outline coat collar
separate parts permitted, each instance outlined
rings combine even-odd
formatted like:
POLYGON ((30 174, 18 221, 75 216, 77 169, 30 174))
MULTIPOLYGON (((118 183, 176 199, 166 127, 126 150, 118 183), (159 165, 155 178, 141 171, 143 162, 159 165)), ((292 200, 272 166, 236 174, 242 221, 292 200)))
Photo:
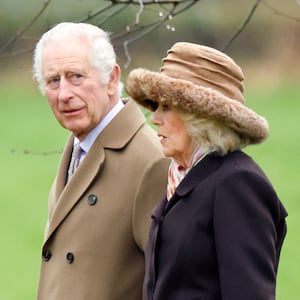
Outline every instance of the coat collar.
POLYGON ((111 122, 107 126, 99 136, 99 141, 103 146, 105 148, 116 149, 120 149, 124 147, 130 141, 133 136, 137 131, 145 122, 145 118, 144 116, 135 102, 123 100, 125 101, 125 106, 111 122))
POLYGON ((212 152, 214 153, 209 154, 194 167, 190 171, 184 178, 181 182, 176 189, 174 194, 170 200, 168 201, 165 199, 154 209, 152 214, 152 218, 159 220, 161 216, 166 214, 175 204, 192 190, 216 170, 217 170, 222 163, 223 159, 217 152, 212 152))
POLYGON ((181 197, 185 195, 190 192, 193 188, 206 178, 212 173, 219 167, 223 160, 221 156, 216 152, 213 152, 209 154, 193 168, 190 171, 181 182, 178 186, 175 192, 175 193, 181 197))
POLYGON ((54 200, 56 204, 52 211, 50 211, 50 217, 48 229, 46 233, 46 240, 48 239, 75 205, 86 190, 90 185, 103 166, 105 159, 105 149, 122 149, 129 142, 139 129, 145 123, 145 119, 136 103, 129 101, 124 107, 98 136, 85 158, 81 163, 69 182, 65 185, 67 171, 73 144, 74 136, 70 136, 63 152, 54 188, 54 200))

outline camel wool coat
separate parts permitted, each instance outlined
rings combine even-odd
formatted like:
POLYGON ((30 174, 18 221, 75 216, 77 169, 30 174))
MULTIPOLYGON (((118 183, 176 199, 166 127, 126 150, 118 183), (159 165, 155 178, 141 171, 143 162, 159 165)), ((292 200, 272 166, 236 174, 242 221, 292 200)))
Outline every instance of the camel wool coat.
POLYGON ((45 233, 45 239, 42 249, 42 259, 37 300, 142 300, 142 285, 144 273, 144 249, 147 241, 151 212, 156 203, 160 200, 165 192, 167 180, 167 171, 169 162, 162 154, 159 141, 154 131, 147 125, 144 117, 136 104, 130 100, 125 106, 98 136, 88 153, 69 182, 65 185, 67 172, 73 143, 73 135, 68 141, 63 152, 58 172, 49 195, 49 218, 45 233))

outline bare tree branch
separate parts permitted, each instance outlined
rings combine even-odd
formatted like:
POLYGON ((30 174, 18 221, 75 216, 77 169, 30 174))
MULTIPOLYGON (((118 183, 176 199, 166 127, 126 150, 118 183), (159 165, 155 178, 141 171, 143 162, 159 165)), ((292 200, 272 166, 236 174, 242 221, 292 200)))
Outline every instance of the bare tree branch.
MULTIPOLYGON (((114 36, 112 36, 112 40, 117 44, 123 45, 125 49, 129 43, 142 38, 159 27, 168 20, 183 12, 201 0, 108 0, 109 4, 93 12, 89 12, 87 16, 76 22, 92 23, 100 27, 106 22, 110 20, 130 5, 135 6, 139 6, 139 9, 135 16, 135 21, 132 25, 127 25, 123 31, 119 32, 114 36), (166 17, 156 20, 150 24, 146 24, 141 25, 141 15, 145 9, 145 6, 162 7, 166 12, 166 17), (178 9, 175 13, 175 8, 180 6, 184 8, 178 9)), ((0 49, 0 58, 9 57, 26 54, 32 52, 34 48, 34 45, 28 49, 14 50, 6 51, 14 44, 21 39, 28 30, 44 12, 52 0, 47 0, 44 4, 42 8, 25 27, 21 30, 0 49)))
POLYGON ((139 24, 140 22, 140 17, 144 9, 143 1, 141 0, 139 0, 139 6, 140 6, 139 10, 136 15, 136 24, 139 24))
MULTIPOLYGON (((189 1, 169 1, 168 4, 172 4, 171 8, 166 8, 165 6, 161 6, 165 12, 165 14, 160 20, 156 21, 144 26, 138 24, 134 24, 132 27, 128 25, 125 32, 124 31, 114 36, 113 39, 115 45, 119 45, 124 43, 126 40, 128 44, 139 39, 150 33, 167 21, 188 9, 195 4, 201 0, 191 0, 189 1), (180 10, 178 4, 186 4, 180 10)), ((160 2, 166 2, 165 0, 160 2)), ((121 1, 123 0, 118 0, 121 1)), ((133 0, 128 0, 131 1, 133 0)))
POLYGON ((23 36, 24 34, 37 20, 44 12, 47 8, 51 2, 53 0, 46 0, 44 3, 43 7, 38 12, 29 23, 10 40, 0 49, 0 53, 5 51, 16 42, 19 38, 23 36))
POLYGON ((87 16, 80 20, 78 21, 85 23, 90 21, 96 17, 100 15, 103 15, 103 18, 100 24, 99 22, 98 25, 105 23, 108 20, 114 16, 130 5, 125 3, 122 5, 117 6, 112 0, 112 3, 104 8, 99 9, 94 12, 90 12, 87 16), (116 11, 113 11, 113 9, 116 9, 116 11), (112 10, 112 12, 108 12, 111 10, 112 10))
MULTIPOLYGON (((44 156, 60 154, 62 153, 62 149, 58 150, 48 151, 37 151, 25 149, 26 150, 23 150, 19 151, 23 154, 29 155, 44 156)), ((10 151, 11 153, 15 153, 18 151, 15 149, 11 149, 10 151)))
POLYGON ((261 1, 262 0, 256 0, 256 1, 250 11, 249 14, 238 30, 232 35, 222 48, 223 51, 225 51, 232 43, 241 33, 245 28, 248 23, 249 23, 257 8, 261 1))
MULTIPOLYGON (((127 32, 124 33, 116 37, 116 42, 113 44, 120 44, 121 40, 125 38, 126 39, 122 42, 125 53, 127 60, 127 61, 124 66, 126 68, 128 67, 131 61, 131 57, 128 49, 128 45, 133 42, 140 39, 156 29, 157 28, 167 20, 168 20, 170 16, 174 13, 177 4, 174 4, 173 6, 168 12, 165 16, 165 17, 160 20, 147 25, 148 26, 136 26, 140 24, 136 23, 134 29, 133 27, 133 31, 128 25, 127 28, 127 32)), ((139 10, 137 14, 141 14, 143 10, 139 10)), ((136 20, 140 19, 137 16, 136 20)))
MULTIPOLYGON (((115 45, 122 45, 124 49, 128 64, 131 60, 128 49, 128 45, 133 42, 143 38, 171 19, 187 10, 202 0, 107 0, 108 4, 104 8, 102 7, 95 11, 89 13, 78 22, 92 23, 100 27, 108 21, 112 20, 117 15, 130 6, 134 6, 138 7, 134 22, 125 26, 111 37, 115 45), (152 22, 146 24, 142 24, 142 15, 147 9, 146 7, 156 8, 158 7, 164 11, 164 15, 159 13, 156 15, 160 18, 152 18, 152 22)), ((29 53, 33 51, 34 46, 27 45, 28 49, 16 50, 10 49, 15 43, 23 38, 25 34, 43 14, 52 1, 53 0, 45 0, 43 6, 32 19, 18 33, 0 48, 0 58, 25 54, 29 53)), ((252 18, 260 3, 262 4, 275 14, 295 21, 300 22, 300 19, 295 17, 290 16, 280 11, 272 6, 265 0, 256 0, 248 15, 236 32, 229 38, 222 48, 222 50, 226 50, 243 31, 252 18)), ((166 28, 174 31, 176 29, 169 24, 166 28)))
MULTIPOLYGON (((158 4, 162 5, 165 4, 177 4, 187 2, 186 0, 111 0, 112 3, 119 4, 125 4, 123 3, 132 4, 136 4, 140 5, 140 2, 143 2, 143 5, 147 5, 158 4)), ((200 0, 195 0, 198 1, 200 0)))
POLYGON ((225 44, 222 48, 223 51, 225 51, 232 43, 242 32, 250 21, 255 12, 258 7, 259 3, 263 5, 277 15, 284 17, 288 19, 293 20, 297 22, 300 22, 300 19, 284 13, 271 6, 272 5, 268 4, 266 0, 256 0, 256 1, 251 10, 248 16, 240 27, 225 44))
MULTIPOLYGON (((284 17, 291 20, 298 22, 300 22, 300 18, 297 18, 295 17, 282 12, 273 7, 268 3, 267 2, 266 0, 261 0, 261 2, 264 6, 270 10, 275 14, 279 16, 284 17)), ((300 0, 297 0, 297 1, 300 6, 300 0)))
MULTIPOLYGON (((182 13, 201 0, 164 1, 155 0, 156 5, 159 3, 161 8, 165 11, 164 17, 159 20, 144 26, 139 25, 140 16, 144 9, 144 6, 142 5, 136 15, 136 20, 134 24, 126 26, 126 30, 112 37, 113 42, 115 46, 123 45, 124 50, 127 61, 125 64, 125 68, 127 68, 131 61, 131 57, 128 49, 128 45, 133 42, 141 39, 155 30, 168 20, 169 20, 177 15, 182 13), (171 8, 167 7, 170 6, 171 8)), ((130 3, 138 5, 141 3, 138 1, 126 0, 119 0, 118 3, 130 3)), ((153 1, 143 1, 143 4, 145 5, 153 4, 153 1)))

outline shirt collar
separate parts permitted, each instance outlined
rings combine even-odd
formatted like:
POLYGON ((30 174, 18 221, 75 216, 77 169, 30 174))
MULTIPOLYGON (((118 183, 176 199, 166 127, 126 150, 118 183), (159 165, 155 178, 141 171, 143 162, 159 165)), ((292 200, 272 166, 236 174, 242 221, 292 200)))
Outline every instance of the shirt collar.
POLYGON ((119 112, 124 106, 124 103, 123 103, 120 98, 117 103, 103 119, 94 129, 87 134, 87 135, 81 142, 79 140, 76 136, 74 139, 74 145, 80 142, 82 150, 83 150, 85 154, 88 152, 91 147, 98 136, 110 122, 119 112))

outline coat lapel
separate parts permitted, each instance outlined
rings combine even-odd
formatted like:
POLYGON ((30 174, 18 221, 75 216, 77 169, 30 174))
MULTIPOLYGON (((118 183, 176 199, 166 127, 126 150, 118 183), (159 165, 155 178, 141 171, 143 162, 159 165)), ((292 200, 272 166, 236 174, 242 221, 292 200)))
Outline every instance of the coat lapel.
POLYGON ((145 122, 145 118, 135 103, 130 100, 119 113, 108 125, 97 138, 86 156, 79 166, 69 182, 65 185, 67 171, 72 150, 73 142, 74 138, 71 136, 68 141, 64 150, 60 164, 53 193, 55 200, 54 207, 50 209, 50 218, 47 230, 45 233, 46 241, 52 234, 67 216, 79 200, 82 195, 90 185, 95 177, 100 172, 105 160, 105 149, 121 149, 127 144, 137 131, 145 122), (134 120, 130 117, 134 115, 134 120))
POLYGON ((187 194, 192 190, 211 174, 222 164, 223 159, 217 152, 213 152, 207 156, 194 167, 190 171, 181 182, 176 189, 174 194, 165 207, 164 214, 166 214, 181 198, 187 194))
MULTIPOLYGON (((48 237, 51 235, 69 213, 72 208, 73 208, 92 181, 98 172, 100 171, 105 159, 105 154, 103 146, 97 140, 90 150, 89 153, 82 162, 74 174, 69 182, 65 186, 65 181, 68 165, 68 164, 63 163, 59 171, 57 179, 57 187, 55 193, 55 198, 58 200, 53 210, 49 225, 47 236, 48 237)), ((69 158, 71 154, 71 151, 69 151, 69 158)))

